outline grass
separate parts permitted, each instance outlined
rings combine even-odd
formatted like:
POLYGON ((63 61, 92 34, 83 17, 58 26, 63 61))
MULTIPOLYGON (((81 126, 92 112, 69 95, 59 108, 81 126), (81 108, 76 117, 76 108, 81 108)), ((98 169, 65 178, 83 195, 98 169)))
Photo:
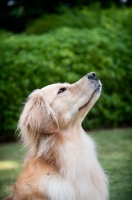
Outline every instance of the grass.
POLYGON ((103 131, 93 134, 93 137, 99 146, 98 148, 99 154, 99 159, 102 165, 106 171, 108 175, 109 179, 110 195, 110 200, 128 200, 132 199, 132 129, 123 129, 119 130, 115 130, 103 131))
MULTIPOLYGON (((110 200, 128 200, 132 199, 132 129, 118 129, 116 130, 107 130, 95 132, 94 131, 91 135, 94 139, 98 145, 97 146, 99 154, 99 159, 103 167, 107 173, 109 178, 110 200)), ((4 197, 10 194, 12 186, 17 177, 22 169, 23 151, 21 151, 21 145, 16 143, 11 143, 9 144, 1 144, 0 147, 0 200, 4 197)))
POLYGON ((22 168, 22 153, 20 144, 14 143, 8 143, 6 144, 0 144, 0 200, 4 197, 10 194, 11 192, 12 187, 14 182, 19 174, 22 168))

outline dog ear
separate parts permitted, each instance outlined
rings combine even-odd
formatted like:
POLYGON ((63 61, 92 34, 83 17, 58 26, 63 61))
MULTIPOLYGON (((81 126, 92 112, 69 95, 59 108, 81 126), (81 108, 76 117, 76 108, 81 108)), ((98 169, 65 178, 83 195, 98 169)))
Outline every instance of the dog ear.
POLYGON ((41 94, 40 90, 35 90, 29 97, 26 103, 22 113, 19 120, 18 129, 20 129, 20 133, 23 140, 25 140, 26 134, 28 138, 30 136, 29 141, 32 137, 33 140, 38 140, 38 138, 42 135, 52 134, 56 132, 58 129, 58 124, 55 112, 53 110, 44 99, 43 95, 41 94))

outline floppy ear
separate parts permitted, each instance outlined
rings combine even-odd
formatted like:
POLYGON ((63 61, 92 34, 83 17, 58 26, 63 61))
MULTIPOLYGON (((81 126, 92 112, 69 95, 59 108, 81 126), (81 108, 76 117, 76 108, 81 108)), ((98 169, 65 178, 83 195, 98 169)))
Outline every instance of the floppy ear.
POLYGON ((30 141, 31 139, 37 141, 41 135, 55 133, 58 129, 58 125, 56 116, 54 111, 53 110, 44 99, 43 95, 41 94, 40 90, 35 90, 29 97, 26 104, 20 117, 18 128, 20 129, 20 133, 23 140, 27 140, 26 136, 26 134, 30 141))

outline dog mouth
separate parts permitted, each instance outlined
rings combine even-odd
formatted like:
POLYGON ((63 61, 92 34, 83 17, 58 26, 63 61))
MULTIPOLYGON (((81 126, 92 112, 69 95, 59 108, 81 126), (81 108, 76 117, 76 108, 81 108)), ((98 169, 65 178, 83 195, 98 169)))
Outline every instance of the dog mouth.
POLYGON ((90 98, 87 103, 80 107, 79 110, 79 111, 87 106, 93 98, 95 93, 99 91, 100 91, 102 86, 101 87, 101 83, 99 83, 99 84, 92 94, 90 98))

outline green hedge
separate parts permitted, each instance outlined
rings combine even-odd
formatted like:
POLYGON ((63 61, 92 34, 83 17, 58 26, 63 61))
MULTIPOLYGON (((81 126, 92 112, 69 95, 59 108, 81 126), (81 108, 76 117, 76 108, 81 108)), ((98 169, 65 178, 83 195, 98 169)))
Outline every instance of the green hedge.
POLYGON ((103 89, 102 96, 96 106, 92 109, 84 122, 83 126, 87 129, 116 127, 123 126, 131 126, 132 114, 132 89, 131 85, 132 81, 132 47, 130 27, 123 29, 119 26, 107 26, 105 28, 97 27, 91 29, 85 28, 80 29, 67 27, 61 27, 49 33, 38 36, 32 35, 13 35, 9 33, 5 34, 1 33, 0 46, 0 98, 1 102, 0 107, 0 139, 2 140, 13 139, 13 133, 15 130, 22 106, 22 104, 32 90, 36 89, 55 82, 74 82, 90 71, 95 71, 103 83, 103 89))
POLYGON ((132 18, 132 8, 127 8, 123 7, 119 9, 114 6, 108 9, 101 9, 99 5, 100 4, 94 4, 89 7, 83 7, 81 10, 77 8, 71 9, 68 8, 63 6, 59 10, 59 14, 49 14, 51 15, 46 14, 43 16, 29 23, 25 31, 26 33, 31 34, 42 34, 46 32, 48 32, 59 27, 65 26, 66 27, 83 29, 84 28, 91 29, 99 27, 102 28, 107 29, 112 26, 112 27, 116 27, 115 31, 116 31, 118 27, 118 31, 123 29, 132 31, 132 24, 130 19, 132 18))

